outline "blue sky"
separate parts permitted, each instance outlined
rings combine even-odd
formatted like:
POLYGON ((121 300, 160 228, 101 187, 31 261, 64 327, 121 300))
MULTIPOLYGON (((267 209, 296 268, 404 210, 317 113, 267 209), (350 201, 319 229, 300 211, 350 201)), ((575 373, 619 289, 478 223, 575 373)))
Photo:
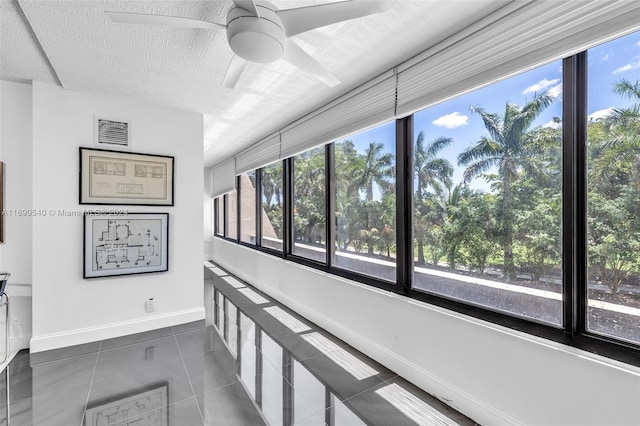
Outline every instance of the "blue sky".
MULTIPOLYGON (((453 180, 455 184, 461 181, 464 168, 457 165, 457 155, 487 133, 479 115, 470 112, 470 105, 483 107, 487 112, 503 114, 507 102, 523 105, 533 98, 535 92, 539 93, 548 90, 557 96, 557 100, 541 114, 532 127, 551 125, 553 118, 562 116, 562 98, 561 94, 562 74, 562 61, 557 61, 431 107, 414 115, 414 138, 423 130, 425 134, 425 143, 441 136, 452 138, 454 142, 446 149, 441 152, 441 156, 449 160, 455 169, 453 180)), ((624 107, 630 104, 629 100, 623 99, 611 92, 613 84, 624 78, 634 83, 640 79, 640 31, 590 49, 588 53, 588 76, 589 80, 588 101, 588 114, 595 119, 601 118, 613 107, 624 107)), ((395 135, 394 121, 347 138, 352 140, 359 152, 363 152, 371 141, 383 142, 388 151, 395 153, 394 143, 395 135)), ((483 181, 477 179, 471 186, 477 189, 488 189, 483 181)))

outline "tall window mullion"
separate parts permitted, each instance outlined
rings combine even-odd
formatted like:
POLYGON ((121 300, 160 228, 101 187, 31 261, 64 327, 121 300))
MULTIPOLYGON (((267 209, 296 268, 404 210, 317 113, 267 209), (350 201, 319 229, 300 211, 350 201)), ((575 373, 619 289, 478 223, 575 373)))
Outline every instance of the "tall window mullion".
POLYGON ((397 267, 396 292, 405 294, 409 291, 413 268, 413 239, 412 226, 413 196, 413 163, 412 159, 413 153, 412 147, 413 135, 413 115, 396 121, 396 194, 397 199, 396 206, 396 255, 397 267))
POLYGON ((580 325, 582 321, 584 308, 579 295, 584 292, 580 284, 584 282, 585 251, 586 239, 584 209, 584 163, 585 159, 584 145, 586 141, 584 131, 585 122, 580 119, 581 115, 586 116, 586 106, 584 96, 584 84, 585 78, 584 55, 580 54, 565 59, 563 63, 563 174, 563 265, 562 276, 565 284, 563 291, 563 322, 565 333, 573 337, 583 329, 580 325))
POLYGON ((229 222, 228 224, 227 209, 227 200, 228 196, 229 195, 225 194, 222 197, 222 206, 223 222, 223 226, 222 233, 223 237, 227 237, 228 233, 228 228, 229 222))
POLYGON ((262 205, 262 169, 258 169, 256 172, 256 246, 261 247, 262 245, 262 216, 263 212, 262 205))
POLYGON ((335 200, 336 192, 335 152, 335 143, 331 143, 326 146, 325 178, 326 186, 326 199, 325 197, 326 213, 327 256, 326 258, 327 266, 331 267, 335 263, 336 221, 336 214, 335 216, 336 206, 335 200))
POLYGON ((283 216, 283 257, 286 259, 292 253, 293 245, 293 234, 292 230, 293 222, 293 192, 292 188, 293 182, 293 166, 292 168, 293 158, 289 158, 283 161, 283 187, 284 191, 283 216))
POLYGON ((240 241, 241 229, 241 208, 240 185, 240 177, 236 175, 236 189, 235 193, 236 197, 235 202, 236 200, 236 217, 237 215, 236 224, 236 241, 240 241))
POLYGON ((218 235, 218 219, 219 211, 218 206, 219 202, 219 198, 214 198, 213 201, 213 236, 218 235))

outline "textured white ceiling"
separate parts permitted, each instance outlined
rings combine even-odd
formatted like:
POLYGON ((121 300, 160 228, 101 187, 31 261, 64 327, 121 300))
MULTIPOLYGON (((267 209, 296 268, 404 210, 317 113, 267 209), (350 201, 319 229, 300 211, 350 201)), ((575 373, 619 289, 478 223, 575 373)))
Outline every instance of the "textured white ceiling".
POLYGON ((35 80, 58 85, 58 80, 40 49, 39 45, 29 26, 24 21, 24 15, 16 1, 0 0, 0 79, 10 81, 25 83, 35 80))
MULTIPOLYGON (((221 88, 221 84, 232 55, 224 30, 185 29, 111 23, 102 11, 127 11, 189 17, 223 23, 231 0, 173 1, 73 0, 63 1, 19 0, 19 7, 12 1, 0 0, 2 16, 2 58, 0 78, 17 81, 36 80, 56 83, 56 74, 62 86, 72 90, 143 98, 162 105, 201 112, 205 115, 205 164, 212 165, 227 158, 295 119, 480 19, 512 0, 388 0, 389 10, 383 13, 325 27, 295 36, 295 40, 309 53, 343 82, 332 89, 282 60, 269 64, 250 64, 234 89, 221 88), (22 10, 28 22, 23 22, 22 10)), ((280 9, 326 3, 330 1, 300 0, 271 0, 280 9)))

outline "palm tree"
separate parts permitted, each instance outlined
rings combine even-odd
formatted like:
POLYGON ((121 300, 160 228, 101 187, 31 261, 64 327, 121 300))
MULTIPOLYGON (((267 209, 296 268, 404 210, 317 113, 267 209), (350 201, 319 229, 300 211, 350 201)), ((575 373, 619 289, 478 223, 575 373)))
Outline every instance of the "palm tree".
POLYGON ((448 189, 452 184, 451 178, 453 174, 453 167, 448 160, 436 157, 438 153, 453 142, 453 138, 440 137, 430 142, 425 147, 424 140, 424 132, 420 130, 416 142, 414 160, 414 173, 417 179, 416 198, 416 205, 418 209, 418 213, 416 219, 416 235, 418 246, 418 263, 424 265, 425 261, 424 254, 424 240, 427 223, 423 220, 422 215, 424 195, 427 193, 429 187, 432 187, 437 194, 443 191, 442 184, 448 189))
POLYGON ((509 279, 515 278, 515 268, 513 254, 513 227, 512 184, 518 177, 521 169, 536 174, 540 172, 539 154, 540 149, 539 144, 532 144, 528 136, 529 128, 537 117, 556 99, 545 92, 541 94, 536 94, 532 100, 526 103, 523 107, 507 102, 504 114, 490 113, 480 107, 472 106, 470 111, 480 115, 490 136, 484 136, 472 146, 459 154, 458 159, 459 164, 467 167, 464 173, 464 181, 468 182, 473 178, 481 175, 493 168, 497 167, 502 188, 502 219, 504 259, 504 275, 509 279))
POLYGON ((605 153, 598 165, 604 177, 613 170, 617 170, 616 165, 631 160, 632 171, 636 178, 640 180, 640 157, 638 153, 640 148, 640 80, 633 83, 623 78, 621 81, 615 84, 613 90, 617 95, 636 102, 625 108, 614 108, 612 114, 604 120, 610 138, 603 146, 605 153))
POLYGON ((394 164, 393 166, 394 155, 390 153, 384 153, 384 143, 375 142, 370 142, 369 147, 365 150, 363 167, 360 168, 353 183, 359 190, 364 190, 366 193, 365 205, 369 206, 368 216, 367 231, 369 231, 368 246, 368 254, 373 254, 373 241, 371 237, 372 224, 371 211, 373 204, 373 192, 374 184, 383 192, 387 193, 391 192, 392 185, 388 180, 394 173, 394 164))
POLYGON ((264 202, 267 207, 271 206, 273 198, 275 197, 275 204, 280 206, 281 202, 282 176, 282 163, 275 163, 262 169, 262 186, 264 202))
POLYGON ((613 91, 618 95, 624 98, 628 98, 636 103, 626 108, 614 108, 613 113, 606 120, 611 130, 620 130, 629 135, 637 138, 640 128, 640 80, 633 83, 625 79, 623 79, 614 85, 613 91))
POLYGON ((429 143, 425 147, 424 140, 424 132, 420 131, 418 135, 415 148, 414 171, 417 178, 417 199, 422 200, 429 187, 433 187, 437 192, 443 189, 441 184, 444 184, 446 188, 450 187, 452 183, 451 178, 453 174, 453 167, 448 160, 436 157, 438 153, 453 142, 453 138, 439 137, 429 143))
POLYGON ((393 175, 394 171, 393 163, 394 155, 390 153, 383 153, 384 147, 383 143, 375 142, 370 142, 369 146, 365 151, 363 165, 357 173, 355 181, 353 183, 358 189, 366 191, 366 197, 365 201, 369 202, 373 200, 373 192, 374 184, 383 191, 389 191, 390 182, 386 179, 393 175))

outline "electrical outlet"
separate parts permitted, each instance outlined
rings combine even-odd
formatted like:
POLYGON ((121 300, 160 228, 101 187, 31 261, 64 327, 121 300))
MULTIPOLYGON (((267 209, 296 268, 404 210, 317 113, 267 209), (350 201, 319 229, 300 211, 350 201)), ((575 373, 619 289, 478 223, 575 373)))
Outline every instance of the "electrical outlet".
POLYGON ((150 361, 155 361, 157 357, 157 351, 156 346, 150 346, 152 347, 147 347, 145 350, 145 360, 150 361))
POLYGON ((147 313, 154 312, 155 312, 155 302, 153 298, 151 298, 145 302, 145 309, 147 313))
POLYGON ((22 320, 21 316, 19 314, 15 314, 14 316, 13 314, 13 319, 14 323, 18 325, 21 324, 22 320))

